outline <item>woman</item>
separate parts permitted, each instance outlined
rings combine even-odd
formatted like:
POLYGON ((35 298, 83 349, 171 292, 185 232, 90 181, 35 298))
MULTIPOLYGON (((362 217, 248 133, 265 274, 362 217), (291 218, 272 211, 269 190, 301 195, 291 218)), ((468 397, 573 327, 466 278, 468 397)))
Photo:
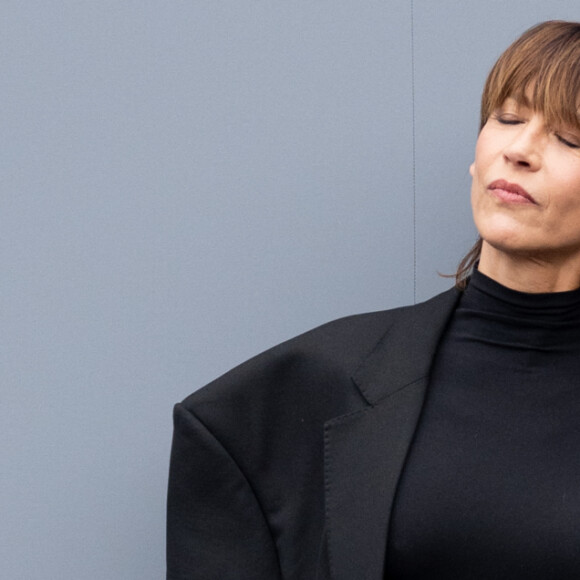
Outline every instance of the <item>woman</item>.
POLYGON ((168 579, 314 579, 353 580, 463 578, 580 578, 580 195, 580 23, 545 22, 529 30, 502 55, 490 73, 482 97, 481 126, 472 167, 472 207, 480 239, 460 265, 455 288, 416 306, 345 318, 323 326, 280 345, 243 364, 176 406, 168 501, 168 579))

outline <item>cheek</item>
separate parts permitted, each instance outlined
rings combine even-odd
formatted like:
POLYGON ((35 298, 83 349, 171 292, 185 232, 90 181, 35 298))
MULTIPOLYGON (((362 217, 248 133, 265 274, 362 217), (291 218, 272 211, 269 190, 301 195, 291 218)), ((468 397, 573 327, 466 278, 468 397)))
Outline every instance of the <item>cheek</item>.
POLYGON ((470 167, 470 173, 472 177, 470 196, 470 200, 473 218, 478 229, 479 230, 488 212, 489 200, 482 182, 480 171, 481 169, 476 160, 470 167))
POLYGON ((475 149, 475 158, 470 167, 470 173, 473 177, 484 172, 492 161, 494 156, 497 152, 498 142, 497 138, 487 125, 480 131, 477 139, 475 149))
POLYGON ((490 177, 489 174, 491 167, 494 163, 494 157, 489 150, 485 137, 482 133, 478 139, 475 152, 475 161, 470 165, 469 170, 472 180, 472 192, 474 193, 484 187, 490 177))
MULTIPOLYGON (((567 191, 566 200, 570 205, 577 206, 580 202, 580 163, 579 166, 574 172, 570 172, 567 179, 563 180, 562 185, 562 190, 567 191)), ((564 168, 561 173, 564 174, 564 168)))
POLYGON ((569 164, 561 164, 554 171, 549 184, 546 188, 547 193, 546 198, 546 204, 549 209, 565 218, 568 214, 570 218, 573 211, 574 218, 577 219, 580 212, 580 160, 576 167, 572 168, 569 164), (556 174, 558 179, 553 179, 556 174))
POLYGON ((482 201, 483 203, 482 197, 474 180, 471 190, 470 199, 471 207, 474 220, 477 221, 477 218, 481 215, 482 211, 482 201))
POLYGON ((476 161, 470 165, 469 171, 471 176, 471 192, 472 200, 480 193, 483 179, 482 176, 482 167, 479 163, 476 157, 476 161))

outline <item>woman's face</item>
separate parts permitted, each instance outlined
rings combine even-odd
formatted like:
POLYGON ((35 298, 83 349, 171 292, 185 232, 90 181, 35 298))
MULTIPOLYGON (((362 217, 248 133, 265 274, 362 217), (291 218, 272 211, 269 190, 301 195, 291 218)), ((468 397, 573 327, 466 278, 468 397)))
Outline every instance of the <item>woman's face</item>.
POLYGON ((475 224, 484 241, 500 251, 536 255, 577 255, 580 259, 580 132, 570 127, 547 127, 542 115, 508 98, 503 106, 493 113, 481 131, 476 145, 475 160, 470 169, 472 180, 471 200, 475 224))

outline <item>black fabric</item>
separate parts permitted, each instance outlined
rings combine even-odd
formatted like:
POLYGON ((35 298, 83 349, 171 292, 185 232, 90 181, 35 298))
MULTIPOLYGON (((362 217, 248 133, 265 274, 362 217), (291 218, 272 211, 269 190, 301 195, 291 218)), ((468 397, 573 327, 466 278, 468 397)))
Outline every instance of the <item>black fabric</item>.
POLYGON ((176 408, 168 494, 167 535, 167 580, 330 580, 382 580, 389 518, 396 486, 423 404, 429 368, 442 333, 460 295, 454 289, 416 306, 346 318, 324 325, 261 354, 191 395, 176 408))
POLYGON ((504 287, 476 271, 452 318, 438 350, 422 415, 398 488, 390 524, 386 577, 392 580, 413 579, 567 579, 580 577, 580 290, 550 294, 524 294, 504 287))

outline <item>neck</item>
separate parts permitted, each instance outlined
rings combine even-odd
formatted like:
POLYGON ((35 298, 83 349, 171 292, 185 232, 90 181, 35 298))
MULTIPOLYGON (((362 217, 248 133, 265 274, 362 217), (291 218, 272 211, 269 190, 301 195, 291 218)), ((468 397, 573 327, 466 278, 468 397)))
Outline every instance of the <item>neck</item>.
POLYGON ((507 253, 494 247, 483 241, 478 269, 488 277, 505 286, 514 290, 531 293, 545 293, 569 291, 580 287, 580 256, 577 252, 571 255, 545 256, 537 254, 521 254, 507 253))

